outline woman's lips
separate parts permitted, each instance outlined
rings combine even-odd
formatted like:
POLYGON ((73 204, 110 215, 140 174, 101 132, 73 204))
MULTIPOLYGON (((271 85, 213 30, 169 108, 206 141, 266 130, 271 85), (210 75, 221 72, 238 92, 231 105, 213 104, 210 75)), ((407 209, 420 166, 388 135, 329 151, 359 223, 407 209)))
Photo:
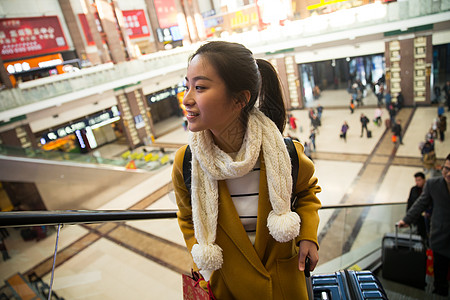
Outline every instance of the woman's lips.
POLYGON ((192 112, 188 111, 186 117, 188 120, 189 121, 195 119, 198 115, 199 117, 199 114, 195 112, 192 112))

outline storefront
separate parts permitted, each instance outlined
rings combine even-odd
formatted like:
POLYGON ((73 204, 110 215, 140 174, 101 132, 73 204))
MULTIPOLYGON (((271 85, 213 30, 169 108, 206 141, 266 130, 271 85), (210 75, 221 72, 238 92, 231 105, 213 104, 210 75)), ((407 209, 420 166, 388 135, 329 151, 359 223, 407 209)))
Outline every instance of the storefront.
MULTIPOLYGON (((299 65, 299 71, 301 78, 302 93, 305 105, 310 105, 314 99, 319 99, 313 92, 315 87, 322 91, 328 89, 348 89, 353 82, 360 81, 363 86, 372 87, 371 85, 378 81, 384 75, 386 67, 383 54, 370 55, 354 57, 340 58, 316 62, 307 63, 299 65)), ((342 99, 346 101, 349 99, 342 99)))
POLYGON ((120 118, 120 114, 117 106, 114 106, 110 109, 93 115, 87 118, 74 121, 61 127, 56 130, 50 130, 43 133, 39 138, 39 145, 42 149, 65 152, 78 152, 85 153, 98 147, 114 141, 121 137, 122 133, 119 122, 120 118))
POLYGON ((152 119, 154 124, 173 117, 182 117, 183 115, 182 110, 179 105, 178 94, 183 92, 185 88, 179 87, 174 88, 169 88, 146 96, 148 105, 151 111, 152 119))

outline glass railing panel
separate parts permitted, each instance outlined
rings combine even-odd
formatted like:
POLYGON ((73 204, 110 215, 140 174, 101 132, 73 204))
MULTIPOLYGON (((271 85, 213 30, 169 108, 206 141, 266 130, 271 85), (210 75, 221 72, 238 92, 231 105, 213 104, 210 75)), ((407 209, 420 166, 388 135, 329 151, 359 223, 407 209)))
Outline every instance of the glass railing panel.
MULTIPOLYGON (((85 225, 65 225, 60 230, 52 290, 61 299, 182 299, 182 291, 181 274, 190 272, 190 258, 185 246, 136 228, 117 222, 110 222, 101 224, 85 225)), ((4 282, 19 277, 25 282, 31 291, 46 299, 50 286, 52 275, 53 257, 57 233, 57 226, 48 226, 44 227, 26 227, 8 228, 9 236, 4 239, 10 259, 0 262, 0 281, 4 282), (36 230, 39 230, 39 238, 36 237, 36 230)), ((0 293, 7 293, 15 285, 0 287, 0 293)))
MULTIPOLYGON (((10 299, 47 299, 46 293, 48 294, 50 284, 50 280, 45 278, 46 275, 51 273, 57 233, 57 226, 34 226, 30 227, 16 227, 2 228, 1 231, 4 248, 2 252, 4 258, 0 263, 0 282, 2 282, 0 290, 0 295, 3 293, 10 299), (19 298, 8 297, 8 295, 13 296, 23 296, 19 298), (33 298, 32 295, 38 295, 42 298, 33 298), (26 298, 24 293, 29 293, 26 298)), ((84 237, 89 234, 89 231, 81 226, 64 226, 60 231, 58 247, 61 249, 66 249, 84 237)), ((61 263, 61 259, 66 259, 70 258, 71 253, 59 252, 57 258, 57 265, 61 263)), ((72 252, 72 255, 77 254, 72 252)))
POLYGON ((340 269, 366 267, 354 265, 368 256, 381 249, 381 244, 384 234, 390 232, 394 232, 396 222, 403 218, 406 211, 406 204, 388 204, 384 205, 328 209, 325 207, 319 211, 321 222, 319 228, 320 245, 320 249, 319 253, 320 259, 316 272, 323 273, 333 272, 340 269))

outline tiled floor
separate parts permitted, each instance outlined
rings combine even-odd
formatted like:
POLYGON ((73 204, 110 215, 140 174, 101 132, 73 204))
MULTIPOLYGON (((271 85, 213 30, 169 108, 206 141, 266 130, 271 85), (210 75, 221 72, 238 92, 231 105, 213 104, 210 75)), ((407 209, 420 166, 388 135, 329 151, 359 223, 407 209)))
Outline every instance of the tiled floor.
MULTIPOLYGON (((67 299, 182 299, 181 273, 190 271, 190 259, 176 220, 155 220, 84 226, 67 226, 62 229, 54 286, 56 292, 67 299)), ((420 154, 418 147, 436 113, 436 108, 405 108, 399 113, 405 130, 404 145, 396 146, 391 141, 391 133, 384 126, 378 127, 371 123, 369 127, 373 134, 372 138, 360 137, 361 126, 359 120, 360 114, 364 113, 372 120, 375 108, 375 97, 369 93, 366 105, 351 114, 347 107, 349 96, 345 91, 324 91, 319 101, 325 107, 322 118, 322 125, 316 139, 317 150, 313 155, 319 184, 324 190, 318 195, 324 205, 404 202, 414 181, 413 174, 421 169, 420 154), (339 138, 340 126, 345 119, 350 125, 346 143, 339 138)), ((321 222, 319 228, 321 265, 340 258, 332 249, 343 248, 354 249, 366 245, 389 228, 404 211, 404 206, 397 206, 387 213, 385 207, 354 210, 320 210, 321 222)), ((6 262, 0 262, 0 279, 3 280, 15 272, 19 271, 26 274, 35 271, 49 282, 55 234, 39 242, 21 242, 16 230, 8 229, 13 236, 5 240, 12 259, 6 262)), ((171 166, 160 169, 154 176, 125 193, 117 196, 98 209, 176 209, 171 194, 171 166)), ((156 144, 175 147, 187 143, 187 134, 182 127, 180 119, 172 119, 170 128, 158 130, 166 133, 156 139, 156 144)), ((295 135, 304 141, 308 139, 310 128, 307 110, 292 110, 302 130, 295 131, 295 135)), ((436 142, 437 157, 442 160, 450 151, 450 136, 444 143, 436 142)), ((104 155, 119 155, 117 146, 110 146, 98 150, 104 155)), ((447 119, 450 120, 450 113, 446 112, 447 119)), ((385 110, 383 117, 388 116, 385 110)))

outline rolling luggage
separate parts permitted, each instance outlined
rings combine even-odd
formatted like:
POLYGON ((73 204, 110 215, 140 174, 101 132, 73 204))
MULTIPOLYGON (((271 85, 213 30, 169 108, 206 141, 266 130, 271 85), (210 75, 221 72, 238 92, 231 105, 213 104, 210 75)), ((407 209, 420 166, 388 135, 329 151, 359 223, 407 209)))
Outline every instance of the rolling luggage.
POLYGON ((309 272, 305 272, 309 299, 345 300, 358 300, 373 299, 386 300, 388 299, 387 295, 378 279, 369 271, 360 271, 345 270, 323 275, 316 275, 310 276, 309 272))
POLYGON ((411 229, 409 234, 398 234, 398 226, 396 225, 395 233, 389 233, 384 235, 382 242, 382 274, 383 278, 411 286, 422 289, 426 286, 425 277, 426 279, 426 248, 420 236, 418 235, 413 235, 411 229))
POLYGON ((372 131, 368 130, 370 131, 367 131, 367 138, 372 138, 372 131))

